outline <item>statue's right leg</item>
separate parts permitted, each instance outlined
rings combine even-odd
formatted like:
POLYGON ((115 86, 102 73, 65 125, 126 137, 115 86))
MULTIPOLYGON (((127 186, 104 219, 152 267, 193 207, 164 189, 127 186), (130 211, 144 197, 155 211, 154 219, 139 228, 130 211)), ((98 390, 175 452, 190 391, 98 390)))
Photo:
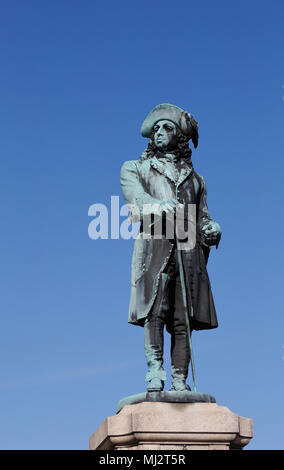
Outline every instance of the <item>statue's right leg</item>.
POLYGON ((146 381, 149 382, 147 389, 149 391, 159 391, 164 389, 164 382, 166 379, 166 372, 163 368, 164 327, 168 308, 168 300, 167 302, 168 294, 167 290, 168 278, 168 274, 162 273, 161 275, 156 299, 150 313, 145 320, 144 329, 144 347, 148 370, 146 377, 146 381))

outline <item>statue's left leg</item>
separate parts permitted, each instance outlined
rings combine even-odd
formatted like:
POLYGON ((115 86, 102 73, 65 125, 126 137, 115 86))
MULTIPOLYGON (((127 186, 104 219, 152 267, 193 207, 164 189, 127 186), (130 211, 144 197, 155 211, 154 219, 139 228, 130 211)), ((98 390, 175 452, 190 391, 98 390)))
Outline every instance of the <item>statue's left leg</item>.
POLYGON ((190 387, 185 383, 188 375, 188 370, 190 359, 190 355, 188 335, 181 287, 179 272, 177 270, 175 288, 174 310, 172 319, 171 320, 171 358, 172 366, 171 370, 172 374, 172 385, 171 390, 180 391, 190 390, 190 387))

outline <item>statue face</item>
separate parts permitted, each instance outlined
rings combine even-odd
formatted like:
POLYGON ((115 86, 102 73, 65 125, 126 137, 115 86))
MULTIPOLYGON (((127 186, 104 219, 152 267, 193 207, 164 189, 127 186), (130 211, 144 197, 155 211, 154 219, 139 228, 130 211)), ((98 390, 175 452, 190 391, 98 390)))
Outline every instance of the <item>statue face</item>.
POLYGON ((161 120, 156 123, 153 129, 154 131, 154 142, 156 146, 159 150, 165 151, 166 150, 170 150, 176 147, 177 142, 176 131, 176 127, 174 123, 170 121, 166 120, 161 120))

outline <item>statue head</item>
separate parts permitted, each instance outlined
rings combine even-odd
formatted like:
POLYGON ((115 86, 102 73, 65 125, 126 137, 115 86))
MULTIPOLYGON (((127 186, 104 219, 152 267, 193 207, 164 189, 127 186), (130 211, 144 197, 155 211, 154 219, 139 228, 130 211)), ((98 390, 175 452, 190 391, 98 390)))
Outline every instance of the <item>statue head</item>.
MULTIPOLYGON (((188 141, 191 139, 193 143, 195 148, 198 146, 198 124, 192 115, 177 106, 166 103, 158 105, 151 111, 142 124, 141 133, 143 137, 147 137, 152 138, 155 126, 160 126, 160 121, 167 121, 167 123, 163 125, 169 127, 169 123, 170 123, 183 134, 184 138, 188 141)), ((169 136, 172 135, 172 130, 165 128, 165 132, 170 131, 169 136)), ((156 140, 154 139, 155 144, 158 147, 156 140)), ((159 141, 162 142, 162 137, 159 141)))
POLYGON ((153 126, 153 140, 157 148, 162 151, 169 151, 176 148, 178 143, 177 128, 175 124, 171 121, 167 120, 160 120, 153 126))
POLYGON ((180 157, 185 158, 189 161, 191 161, 191 154, 192 152, 188 145, 188 141, 191 139, 196 149, 198 142, 198 124, 192 115, 178 107, 170 104, 165 103, 157 106, 151 111, 142 124, 141 133, 143 137, 147 137, 150 139, 146 151, 141 155, 140 160, 142 161, 146 159, 151 158, 156 154, 157 150, 162 152, 169 151, 174 151, 180 155, 180 157))

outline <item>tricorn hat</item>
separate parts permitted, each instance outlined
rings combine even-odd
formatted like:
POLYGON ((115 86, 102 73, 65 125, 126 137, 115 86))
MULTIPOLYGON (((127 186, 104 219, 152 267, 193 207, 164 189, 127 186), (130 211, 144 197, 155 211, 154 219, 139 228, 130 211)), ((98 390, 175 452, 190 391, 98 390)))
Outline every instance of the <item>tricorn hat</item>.
POLYGON ((171 121, 177 125, 183 133, 190 141, 191 138, 195 148, 198 146, 198 123, 193 116, 182 109, 174 105, 166 103, 158 105, 151 111, 142 124, 141 133, 143 137, 150 137, 154 126, 158 121, 163 120, 167 120, 171 121))

